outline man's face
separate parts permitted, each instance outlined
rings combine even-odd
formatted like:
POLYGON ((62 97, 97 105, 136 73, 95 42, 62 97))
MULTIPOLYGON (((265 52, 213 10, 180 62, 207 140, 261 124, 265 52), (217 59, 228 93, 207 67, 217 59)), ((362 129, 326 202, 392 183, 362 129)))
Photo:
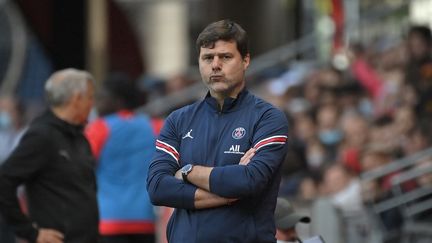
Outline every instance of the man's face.
POLYGON ((106 89, 102 88, 103 89, 99 89, 96 93, 96 97, 95 106, 99 116, 103 116, 116 112, 118 108, 115 104, 114 98, 113 97, 106 89))
POLYGON ((288 242, 298 242, 298 236, 296 232, 295 228, 291 228, 289 229, 281 230, 283 229, 276 229, 276 239, 281 241, 288 242))
POLYGON ((408 48, 414 60, 421 60, 429 55, 429 47, 424 39, 421 38, 419 34, 411 34, 408 39, 408 48))
POLYGON ((201 47, 199 59, 199 67, 202 79, 204 83, 208 88, 212 96, 216 98, 225 98, 230 97, 235 98, 239 92, 243 89, 245 83, 244 76, 250 61, 249 55, 243 58, 237 48, 237 45, 235 41, 229 41, 217 40, 213 48, 207 48, 201 47))
POLYGON ((93 106, 94 100, 94 87, 92 83, 88 81, 88 85, 87 90, 85 93, 79 95, 77 99, 77 103, 76 103, 78 115, 77 114, 80 123, 83 124, 87 122, 87 119, 91 110, 93 106))

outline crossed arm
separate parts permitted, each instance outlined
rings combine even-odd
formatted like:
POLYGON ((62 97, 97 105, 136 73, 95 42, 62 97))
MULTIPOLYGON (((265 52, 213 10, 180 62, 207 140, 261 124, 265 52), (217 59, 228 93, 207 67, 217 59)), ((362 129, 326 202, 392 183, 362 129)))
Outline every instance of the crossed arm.
MULTIPOLYGON (((186 209, 199 209, 223 206, 231 203, 241 198, 256 195, 264 190, 277 172, 286 153, 286 143, 288 131, 287 121, 283 114, 273 109, 265 113, 257 125, 253 140, 254 149, 247 151, 237 164, 215 167, 208 167, 195 165, 187 177, 189 183, 183 182, 179 168, 180 155, 177 150, 179 146, 177 130, 175 121, 176 117, 172 119, 168 118, 159 138, 156 142, 157 154, 150 165, 147 181, 147 187, 150 199, 154 205, 158 205, 186 209)), ((173 116, 178 116, 175 112, 173 116)))
MULTIPOLYGON (((192 170, 187 177, 189 182, 199 188, 195 192, 194 202, 195 208, 200 209, 216 207, 221 206, 228 205, 234 202, 239 199, 233 198, 227 198, 219 196, 210 192, 210 185, 209 180, 211 172, 213 169, 213 167, 208 167, 197 165, 195 165, 192 170)), ((247 165, 255 154, 255 149, 251 148, 246 152, 240 160, 239 165, 247 165)), ((180 170, 175 173, 175 177, 178 179, 183 180, 180 170)))

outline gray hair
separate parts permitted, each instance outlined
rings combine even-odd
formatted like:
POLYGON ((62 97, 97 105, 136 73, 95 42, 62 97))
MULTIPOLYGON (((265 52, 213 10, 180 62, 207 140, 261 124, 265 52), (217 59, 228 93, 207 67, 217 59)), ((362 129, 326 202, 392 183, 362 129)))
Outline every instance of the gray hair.
POLYGON ((55 71, 46 82, 45 85, 45 97, 47 102, 49 106, 53 107, 60 106, 66 103, 75 93, 79 93, 83 94, 87 91, 88 83, 94 83, 94 78, 89 72, 71 68, 55 71))

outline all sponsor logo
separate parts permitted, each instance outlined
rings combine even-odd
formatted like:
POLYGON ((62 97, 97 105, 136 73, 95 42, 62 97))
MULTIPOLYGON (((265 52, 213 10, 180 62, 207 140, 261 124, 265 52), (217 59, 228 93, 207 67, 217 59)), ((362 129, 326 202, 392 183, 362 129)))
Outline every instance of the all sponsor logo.
POLYGON ((229 154, 243 154, 241 155, 245 154, 245 152, 241 152, 240 149, 240 145, 231 145, 230 149, 228 151, 224 151, 224 153, 229 154))

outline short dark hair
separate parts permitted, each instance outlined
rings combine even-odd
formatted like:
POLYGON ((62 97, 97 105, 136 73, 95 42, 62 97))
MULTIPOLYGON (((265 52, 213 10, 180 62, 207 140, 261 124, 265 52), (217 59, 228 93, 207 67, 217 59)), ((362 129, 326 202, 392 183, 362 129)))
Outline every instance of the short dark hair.
POLYGON ((409 36, 416 35, 423 39, 426 44, 430 46, 432 45, 432 35, 431 30, 428 26, 418 25, 413 25, 415 26, 411 26, 408 32, 409 36))
POLYGON ((133 109, 139 106, 138 97, 139 95, 136 87, 134 82, 130 79, 128 75, 122 72, 112 72, 102 84, 102 89, 112 98, 117 99, 123 102, 124 107, 120 107, 122 108, 133 109))
POLYGON ((238 24, 230 20, 226 19, 209 24, 199 35, 196 42, 196 48, 199 55, 201 47, 209 48, 213 48, 216 41, 221 40, 228 41, 232 40, 236 42, 238 49, 242 57, 246 57, 247 54, 249 54, 248 37, 246 31, 238 24))

